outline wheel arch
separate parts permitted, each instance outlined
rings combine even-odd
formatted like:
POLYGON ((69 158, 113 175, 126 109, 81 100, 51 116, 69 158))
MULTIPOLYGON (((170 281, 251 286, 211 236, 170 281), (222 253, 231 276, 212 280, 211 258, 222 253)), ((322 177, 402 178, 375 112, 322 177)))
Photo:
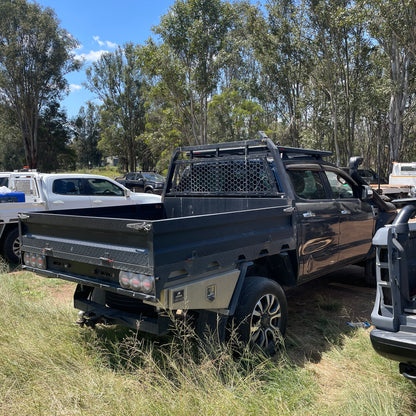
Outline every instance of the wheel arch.
POLYGON ((278 283, 282 286, 296 286, 297 282, 298 269, 298 265, 296 253, 293 250, 280 253, 275 255, 262 257, 255 260, 247 270, 246 276, 263 276, 278 283))

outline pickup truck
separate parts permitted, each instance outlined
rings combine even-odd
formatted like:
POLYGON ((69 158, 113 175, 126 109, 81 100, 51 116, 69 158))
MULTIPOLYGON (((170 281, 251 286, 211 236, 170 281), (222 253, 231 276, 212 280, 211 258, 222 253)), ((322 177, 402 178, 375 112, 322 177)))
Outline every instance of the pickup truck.
POLYGON ((377 280, 377 290, 376 299, 372 313, 372 322, 375 327, 369 335, 374 348, 380 355, 399 362, 400 373, 416 384, 416 222, 409 220, 416 214, 416 199, 409 200, 410 204, 401 210, 392 225, 388 225, 378 230, 372 242, 376 248, 377 280))
MULTIPOLYGON (((287 319, 286 289, 351 264, 373 264, 372 238, 377 228, 393 221, 396 214, 395 207, 383 201, 368 186, 355 180, 345 172, 324 160, 331 152, 277 146, 265 136, 256 140, 180 148, 172 156, 161 204, 147 204, 134 207, 115 207, 111 209, 67 210, 59 212, 25 213, 20 216, 22 248, 24 268, 46 277, 64 279, 78 284, 74 296, 74 306, 81 311, 78 323, 93 326, 98 322, 116 323, 158 335, 165 334, 169 329, 172 317, 185 318, 191 317, 199 334, 203 335, 206 328, 223 340, 230 326, 235 328, 242 342, 251 344, 267 351, 272 351, 285 331, 287 319)), ((351 163, 354 172, 360 160, 351 163)))
POLYGON ((116 181, 135 192, 142 192, 151 193, 162 194, 165 182, 165 178, 161 175, 155 172, 127 172, 124 176, 115 178, 116 181))
POLYGON ((160 202, 160 196, 152 195, 135 194, 111 179, 100 175, 78 174, 45 174, 33 171, 0 173, 1 183, 11 193, 0 194, 0 252, 10 263, 19 263, 19 253, 20 245, 18 227, 18 213, 25 211, 39 211, 98 206, 133 204, 148 202, 160 202), (17 196, 22 197, 18 200, 17 196))

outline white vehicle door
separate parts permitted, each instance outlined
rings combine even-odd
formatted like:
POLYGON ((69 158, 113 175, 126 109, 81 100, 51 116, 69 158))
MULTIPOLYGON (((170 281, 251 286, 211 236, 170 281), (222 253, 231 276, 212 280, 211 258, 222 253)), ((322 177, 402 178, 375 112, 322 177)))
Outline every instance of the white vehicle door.
POLYGON ((78 177, 70 177, 64 178, 56 178, 52 180, 47 184, 48 194, 48 208, 51 210, 55 210, 77 208, 88 208, 91 206, 90 197, 84 192, 83 185, 83 179, 78 177))

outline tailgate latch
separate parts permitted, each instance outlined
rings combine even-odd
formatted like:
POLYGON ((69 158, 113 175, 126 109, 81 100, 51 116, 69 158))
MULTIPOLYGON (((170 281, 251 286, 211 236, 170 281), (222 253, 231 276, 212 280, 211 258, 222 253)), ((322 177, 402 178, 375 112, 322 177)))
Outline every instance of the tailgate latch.
POLYGON ((149 232, 152 230, 152 224, 147 222, 140 222, 136 223, 131 223, 126 225, 127 227, 128 228, 133 229, 138 231, 142 231, 149 232))

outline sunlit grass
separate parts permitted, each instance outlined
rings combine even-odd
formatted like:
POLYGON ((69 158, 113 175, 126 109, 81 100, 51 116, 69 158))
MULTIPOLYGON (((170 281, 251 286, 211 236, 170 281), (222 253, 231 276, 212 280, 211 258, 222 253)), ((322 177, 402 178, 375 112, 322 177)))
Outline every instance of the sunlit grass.
POLYGON ((0 392, 0 415, 222 415, 410 415, 414 409, 414 387, 398 374, 397 366, 377 356, 369 344, 368 331, 362 330, 352 331, 341 347, 335 346, 323 355, 320 363, 297 366, 290 362, 284 350, 273 359, 246 351, 236 354, 233 345, 203 344, 178 322, 175 331, 176 335, 155 340, 125 329, 114 327, 80 328, 74 324, 77 313, 68 302, 57 302, 52 299, 59 289, 60 283, 27 273, 3 274, 0 279, 0 392))

